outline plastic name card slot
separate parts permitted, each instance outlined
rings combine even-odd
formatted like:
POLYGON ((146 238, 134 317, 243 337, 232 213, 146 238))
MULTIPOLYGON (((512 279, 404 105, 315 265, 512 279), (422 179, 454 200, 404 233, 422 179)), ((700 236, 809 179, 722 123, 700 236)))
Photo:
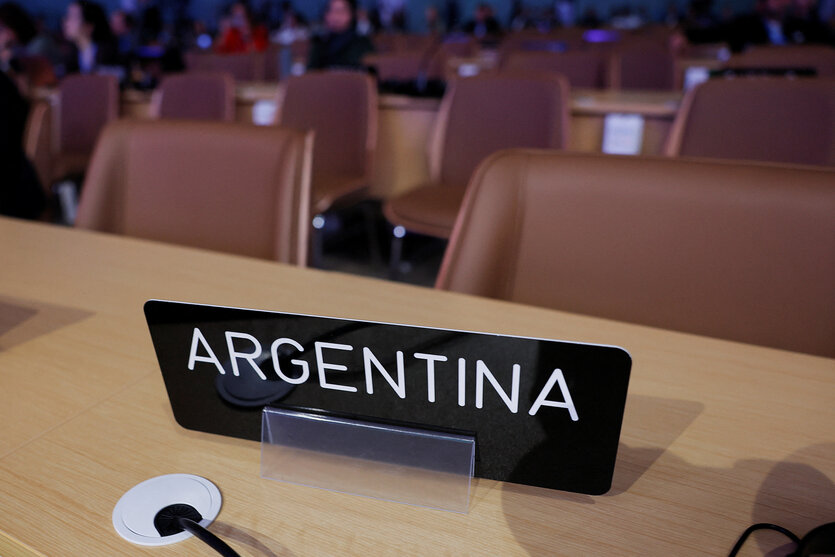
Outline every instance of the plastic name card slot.
POLYGON ((608 114, 604 121, 604 127, 602 151, 608 154, 635 155, 640 153, 643 139, 644 119, 641 115, 633 114, 608 114))
POLYGON ((474 471, 475 443, 474 436, 360 420, 311 411, 265 407, 262 416, 262 439, 261 476, 265 478, 391 501, 463 513, 468 512, 470 487, 474 471))

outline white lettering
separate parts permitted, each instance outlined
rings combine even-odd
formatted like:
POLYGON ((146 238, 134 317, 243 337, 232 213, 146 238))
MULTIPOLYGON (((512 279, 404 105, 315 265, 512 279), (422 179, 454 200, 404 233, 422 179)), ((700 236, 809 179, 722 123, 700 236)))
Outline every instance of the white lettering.
POLYGON ((496 391, 504 402, 513 413, 517 413, 518 408, 520 373, 520 364, 513 364, 512 369, 512 378, 511 395, 509 398, 493 375, 481 359, 476 361, 476 408, 483 408, 483 396, 484 378, 486 377, 496 391))
POLYGON ((466 360, 463 358, 458 358, 458 405, 464 408, 465 404, 466 368, 466 360))
POLYGON ((363 347, 363 356, 367 393, 373 395, 373 386, 371 370, 371 364, 373 364, 390 385, 397 395, 402 399, 406 397, 405 388, 403 351, 396 351, 396 358, 397 374, 398 378, 396 383, 388 372, 377 359, 369 348, 363 347))
POLYGON ((203 335, 199 328, 195 327, 193 332, 193 336, 191 345, 188 365, 188 369, 193 371, 196 362, 200 362, 213 363, 217 368, 220 374, 225 374, 225 371, 203 335), (197 355, 198 342, 202 345, 208 355, 209 356, 201 356, 197 355))
POLYGON ((299 343, 292 339, 288 338, 275 339, 271 346, 271 355, 274 368, 279 378, 288 383, 293 384, 300 384, 305 382, 309 377, 309 367, 307 361, 296 359, 291 360, 291 363, 300 367, 302 371, 301 375, 296 378, 291 378, 284 374, 280 367, 278 353, 278 348, 284 344, 288 344, 292 346, 297 350, 302 352, 303 348, 299 343))
POLYGON ((427 394, 429 402, 435 402, 435 378, 434 373, 435 369, 434 366, 435 362, 445 362, 449 359, 445 356, 421 353, 415 353, 414 358, 427 361, 427 386, 428 392, 427 394))
POLYGON ((319 379, 320 387, 335 390, 351 392, 356 392, 357 388, 353 386, 340 385, 327 382, 325 374, 326 370, 339 371, 347 371, 348 367, 340 364, 332 364, 324 362, 323 353, 323 349, 332 349, 337 350, 352 351, 353 347, 349 345, 321 342, 316 341, 314 345, 317 363, 317 368, 319 379))
POLYGON ((557 367, 552 373, 542 390, 529 411, 529 415, 535 415, 541 406, 546 406, 560 408, 564 408, 568 410, 572 421, 579 421, 578 414, 573 403, 573 401, 561 370, 557 367), (556 382, 558 383, 563 397, 563 402, 545 400, 556 382))
POLYGON ((252 367, 262 380, 266 380, 266 376, 261 370, 255 360, 261 355, 262 349, 259 341, 251 334, 226 331, 225 335, 233 372, 234 376, 239 376, 238 358, 241 358, 249 362, 252 367), (234 339, 240 339, 247 340, 253 344, 253 351, 248 353, 240 352, 236 351, 234 347, 234 339))

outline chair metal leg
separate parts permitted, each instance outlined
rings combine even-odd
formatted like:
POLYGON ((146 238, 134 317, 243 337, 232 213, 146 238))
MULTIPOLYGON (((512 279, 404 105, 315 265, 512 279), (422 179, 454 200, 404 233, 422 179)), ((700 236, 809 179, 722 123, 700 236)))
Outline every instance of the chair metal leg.
POLYGON ((402 256, 403 240, 405 236, 406 232, 405 228, 401 226, 395 226, 392 232, 392 240, 389 267, 389 280, 398 280, 400 276, 400 268, 402 256))
POLYGON ((376 268, 382 264, 382 256, 380 248, 377 226, 377 214, 370 203, 363 203, 361 206, 365 223, 369 254, 369 258, 372 265, 376 268))
POLYGON ((309 267, 316 268, 321 268, 323 259, 324 228, 326 219, 323 214, 317 214, 312 220, 312 226, 310 242, 309 267))
POLYGON ((53 190, 58 200, 60 211, 60 219, 61 223, 70 226, 74 224, 76 218, 78 203, 78 192, 76 184, 70 180, 65 180, 53 186, 53 190))

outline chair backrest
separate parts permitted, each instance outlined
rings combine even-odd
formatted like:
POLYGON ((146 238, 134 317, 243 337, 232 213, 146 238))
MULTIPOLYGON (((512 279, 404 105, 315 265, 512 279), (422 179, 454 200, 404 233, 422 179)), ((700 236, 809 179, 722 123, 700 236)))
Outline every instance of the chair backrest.
POLYGON ((451 80, 441 104, 429 141, 429 159, 430 177, 433 182, 456 186, 465 186, 479 163, 495 151, 516 147, 549 148, 565 148, 568 143, 569 109, 569 87, 564 77, 539 73, 511 74, 511 73, 451 80))
POLYGON ((102 128, 109 122, 118 117, 119 105, 119 91, 117 77, 108 75, 69 75, 60 82, 60 149, 61 153, 88 154, 92 152, 102 128))
POLYGON ((307 251, 310 157, 313 142, 310 134, 280 128, 218 122, 122 120, 107 126, 96 149, 85 179, 76 222, 79 227, 304 265, 307 251))
POLYGON ((607 53, 599 50, 590 49, 586 50, 559 52, 535 51, 514 51, 509 53, 501 60, 500 71, 547 71, 560 73, 566 77, 572 88, 604 88, 608 86, 609 60, 607 53))
POLYGON ((497 154, 480 166, 469 187, 436 283, 438 288, 809 353, 835 356, 835 204, 834 171, 824 168, 654 157, 629 157, 516 150, 497 154))
POLYGON ((281 126, 301 130, 315 130, 314 167, 314 186, 321 176, 344 176, 370 179, 376 145, 377 125, 377 92, 373 79, 366 73, 349 71, 316 71, 288 78, 277 102, 278 109, 275 121, 281 126))
POLYGON ((788 46, 759 46, 753 47, 740 54, 732 56, 730 60, 726 63, 726 67, 736 69, 743 68, 755 70, 760 69, 814 69, 818 77, 835 77, 835 48, 825 45, 790 45, 788 46))
POLYGON ((46 190, 50 190, 52 151, 51 118, 51 109, 49 103, 45 101, 33 102, 28 115, 24 135, 24 148, 26 155, 33 164, 41 184, 46 190))
POLYGON ((235 82, 233 77, 226 73, 193 73, 171 75, 164 78, 160 85, 157 98, 158 102, 155 112, 162 118, 233 121, 235 117, 235 82))
POLYGON ((711 79, 692 89, 685 97, 669 135, 665 149, 666 155, 676 155, 822 165, 835 165, 835 80, 822 78, 793 79, 779 78, 711 79))
POLYGON ((236 54, 225 54, 194 52, 186 52, 185 57, 187 71, 228 73, 237 81, 259 81, 264 79, 265 71, 265 57, 263 53, 255 52, 236 54))

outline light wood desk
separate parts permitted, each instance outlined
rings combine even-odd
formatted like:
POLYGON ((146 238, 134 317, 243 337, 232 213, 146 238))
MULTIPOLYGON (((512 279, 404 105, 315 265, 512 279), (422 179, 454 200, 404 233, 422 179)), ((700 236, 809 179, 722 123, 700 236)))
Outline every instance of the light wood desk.
MULTIPOLYGON (((0 554, 35 555, 21 544, 48 555, 209 555, 196 539, 172 547, 148 549, 132 546, 117 536, 110 523, 113 506, 128 488, 155 475, 178 472, 199 474, 217 483, 225 498, 214 529, 244 555, 698 555, 725 555, 744 528, 753 522, 774 521, 803 535, 815 525, 835 519, 835 361, 827 359, 396 284, 81 231, 0 218, 0 554), (629 349, 634 363, 613 489, 607 496, 592 497, 484 480, 476 480, 469 513, 458 515, 259 479, 259 444, 184 430, 174 423, 141 308, 149 297, 613 344, 629 349)), ((768 532, 751 540, 748 556, 784 543, 768 532)))

